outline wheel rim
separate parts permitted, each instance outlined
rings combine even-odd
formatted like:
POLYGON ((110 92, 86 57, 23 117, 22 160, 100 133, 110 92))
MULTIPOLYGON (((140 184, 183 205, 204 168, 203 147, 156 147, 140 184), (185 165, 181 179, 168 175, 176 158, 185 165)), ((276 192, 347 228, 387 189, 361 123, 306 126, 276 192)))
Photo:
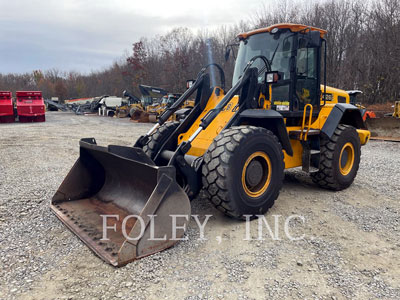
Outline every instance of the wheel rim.
POLYGON ((339 169, 341 174, 344 175, 348 175, 352 169, 353 168, 355 155, 354 154, 354 147, 352 143, 348 142, 343 147, 340 154, 339 161, 339 169))
POLYGON ((254 198, 262 195, 267 189, 270 183, 271 179, 271 161, 268 155, 264 152, 258 151, 249 156, 246 161, 243 168, 242 173, 242 185, 244 190, 247 195, 254 198))

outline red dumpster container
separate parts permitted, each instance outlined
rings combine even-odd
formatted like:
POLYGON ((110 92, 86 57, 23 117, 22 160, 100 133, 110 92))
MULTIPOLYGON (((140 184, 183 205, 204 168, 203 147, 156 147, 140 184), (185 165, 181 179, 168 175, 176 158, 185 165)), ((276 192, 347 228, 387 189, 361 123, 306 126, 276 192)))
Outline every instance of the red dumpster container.
POLYGON ((39 91, 17 91, 16 94, 17 111, 20 122, 45 122, 45 106, 44 101, 42 97, 42 93, 39 91))
POLYGON ((12 98, 12 92, 8 91, 0 91, 0 123, 9 123, 14 122, 15 118, 14 114, 12 98))

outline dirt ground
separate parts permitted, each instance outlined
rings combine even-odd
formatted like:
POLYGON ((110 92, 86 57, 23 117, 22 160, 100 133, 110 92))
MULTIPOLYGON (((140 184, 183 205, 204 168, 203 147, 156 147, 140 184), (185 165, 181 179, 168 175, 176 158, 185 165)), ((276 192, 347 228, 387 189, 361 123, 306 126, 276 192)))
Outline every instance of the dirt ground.
POLYGON ((400 196, 400 143, 379 142, 373 141, 363 148, 360 169, 354 184, 346 190, 339 192, 326 191, 315 186, 307 175, 298 170, 286 171, 284 186, 274 206, 266 215, 266 220, 279 234, 279 240, 273 240, 264 225, 261 240, 257 240, 258 220, 250 222, 251 240, 246 240, 246 223, 230 219, 220 213, 205 199, 195 199, 192 203, 192 214, 212 215, 206 227, 204 240, 199 240, 199 230, 193 219, 186 235, 188 239, 165 251, 129 264, 121 268, 115 268, 105 263, 92 252, 53 215, 49 207, 50 199, 79 155, 78 140, 83 137, 96 137, 98 144, 132 145, 135 139, 150 128, 150 124, 133 124, 127 120, 93 116, 77 116, 70 113, 48 112, 46 123, 20 124, 0 124, 0 299, 265 299, 377 299, 400 299, 400 196), (304 223, 298 218, 291 220, 288 229, 293 237, 304 237, 293 242, 285 234, 285 219, 292 215, 304 216, 304 223))

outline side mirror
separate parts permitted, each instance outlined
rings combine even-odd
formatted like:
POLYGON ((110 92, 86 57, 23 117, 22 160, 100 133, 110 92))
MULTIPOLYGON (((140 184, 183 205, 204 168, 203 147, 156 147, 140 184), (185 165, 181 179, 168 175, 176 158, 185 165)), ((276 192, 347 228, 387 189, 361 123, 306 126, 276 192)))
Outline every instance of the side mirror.
POLYGON ((123 97, 128 97, 129 95, 129 94, 126 89, 125 91, 124 89, 123 93, 123 97))
POLYGON ((195 81, 196 80, 190 79, 192 80, 187 80, 186 83, 186 88, 188 89, 192 87, 195 81))
POLYGON ((275 71, 271 72, 266 72, 265 75, 265 82, 269 84, 273 83, 277 83, 282 77, 280 73, 281 72, 275 71))
POLYGON ((308 39, 308 46, 311 47, 319 47, 321 44, 320 32, 318 31, 308 31, 307 35, 306 35, 308 39))
POLYGON ((226 48, 225 57, 225 61, 228 61, 230 55, 231 49, 228 45, 226 48))

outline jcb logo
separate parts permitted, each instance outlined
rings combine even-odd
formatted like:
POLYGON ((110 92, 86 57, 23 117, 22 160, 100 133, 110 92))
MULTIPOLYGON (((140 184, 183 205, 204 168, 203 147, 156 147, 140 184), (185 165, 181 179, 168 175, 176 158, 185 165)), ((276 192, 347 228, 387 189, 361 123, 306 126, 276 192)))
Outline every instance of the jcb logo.
POLYGON ((230 111, 232 106, 231 102, 230 104, 229 102, 228 105, 226 105, 222 111, 230 111))
POLYGON ((224 107, 225 108, 221 111, 227 112, 228 111, 235 112, 237 111, 239 107, 237 103, 234 107, 232 103, 228 103, 228 105, 224 107))

